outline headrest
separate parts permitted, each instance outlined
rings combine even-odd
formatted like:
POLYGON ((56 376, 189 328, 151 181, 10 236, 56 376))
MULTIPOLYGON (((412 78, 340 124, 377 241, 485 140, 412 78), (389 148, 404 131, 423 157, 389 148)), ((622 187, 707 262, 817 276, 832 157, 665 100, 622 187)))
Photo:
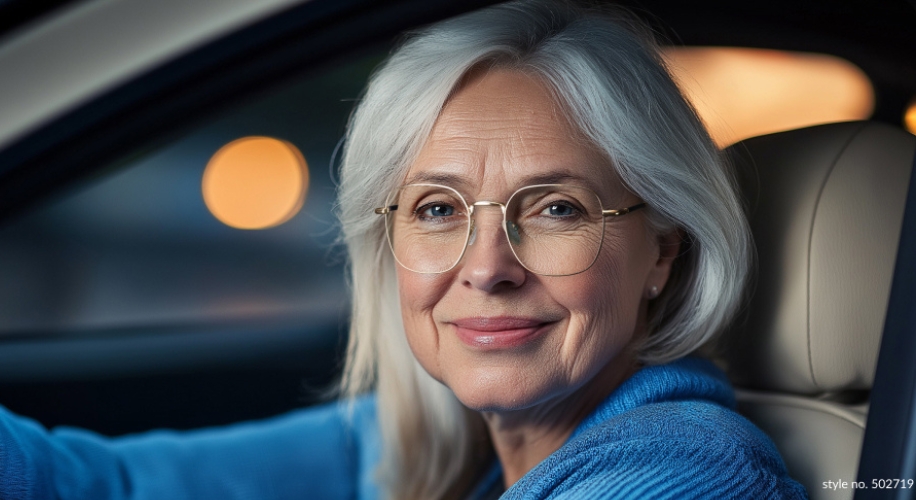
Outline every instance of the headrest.
POLYGON ((871 122, 852 122, 819 126, 748 139, 729 148, 748 206, 748 215, 758 253, 758 267, 748 309, 723 339, 725 361, 732 380, 741 387, 805 394, 831 393, 852 390, 868 390, 872 386, 894 266, 910 173, 913 167, 916 137, 890 126, 871 122))

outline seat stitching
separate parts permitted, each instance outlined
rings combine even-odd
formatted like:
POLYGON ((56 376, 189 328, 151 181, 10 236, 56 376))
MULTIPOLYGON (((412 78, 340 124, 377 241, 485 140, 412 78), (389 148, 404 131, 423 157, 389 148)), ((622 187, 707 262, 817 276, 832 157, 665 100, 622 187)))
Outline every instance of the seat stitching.
POLYGON ((806 303, 806 311, 807 329, 806 333, 807 347, 807 354, 809 365, 809 370, 812 381, 815 387, 821 388, 818 382, 815 374, 812 351, 811 318, 811 274, 812 244, 815 223, 820 206, 820 202, 827 183, 838 162, 853 141, 867 126, 869 122, 862 122, 859 128, 854 131, 839 150, 831 163, 829 168, 822 181, 815 200, 814 212, 811 218, 811 223, 809 229, 807 252, 806 303))

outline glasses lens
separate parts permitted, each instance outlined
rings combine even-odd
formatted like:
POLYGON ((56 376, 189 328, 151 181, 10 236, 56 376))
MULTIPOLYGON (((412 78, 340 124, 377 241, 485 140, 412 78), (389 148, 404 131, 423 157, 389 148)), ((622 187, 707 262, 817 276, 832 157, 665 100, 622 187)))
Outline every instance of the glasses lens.
POLYGON ((435 185, 413 184, 405 186, 398 190, 389 205, 396 205, 396 209, 390 211, 386 216, 388 225, 387 232, 390 244, 396 259, 404 268, 421 273, 437 273, 449 270, 457 263, 463 252, 468 237, 470 220, 465 202, 457 192, 450 188, 435 185))
POLYGON ((563 185, 544 185, 525 188, 517 192, 507 204, 506 227, 512 249, 521 263, 532 272, 544 275, 567 275, 579 273, 589 268, 597 258, 602 243, 604 227, 601 203, 595 193, 588 189, 563 185))

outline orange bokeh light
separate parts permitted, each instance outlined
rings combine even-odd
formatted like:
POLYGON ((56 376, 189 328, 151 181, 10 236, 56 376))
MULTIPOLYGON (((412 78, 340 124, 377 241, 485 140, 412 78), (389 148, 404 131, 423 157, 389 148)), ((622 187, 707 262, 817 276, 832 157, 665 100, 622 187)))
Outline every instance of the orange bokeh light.
POLYGON ((215 217, 226 225, 240 229, 263 229, 279 225, 291 219, 302 208, 309 183, 309 174, 306 161, 298 149, 290 143, 273 138, 252 136, 235 140, 223 146, 211 158, 206 167, 202 181, 202 192, 206 206, 215 217))
POLYGON ((694 105, 718 146, 723 147, 749 137, 824 123, 866 119, 872 114, 874 107, 874 91, 868 78, 859 68, 845 60, 825 55, 742 48, 698 47, 694 48, 666 48, 664 55, 674 79, 694 105))
POLYGON ((912 134, 916 135, 916 98, 910 104, 907 109, 905 114, 904 121, 905 128, 912 134))

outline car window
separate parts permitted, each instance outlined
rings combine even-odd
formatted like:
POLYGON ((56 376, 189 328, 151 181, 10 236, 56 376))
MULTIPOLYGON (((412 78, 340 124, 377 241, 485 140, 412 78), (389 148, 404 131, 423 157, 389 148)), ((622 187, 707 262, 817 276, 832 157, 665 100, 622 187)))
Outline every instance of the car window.
POLYGON ((334 215, 334 153, 342 138, 348 116, 369 74, 386 51, 377 49, 333 66, 330 70, 299 79, 240 104, 158 148, 138 153, 111 166, 107 174, 0 227, 0 295, 0 336, 97 331, 110 331, 240 321, 336 323, 345 317, 347 300, 342 273, 344 258, 334 243, 339 233, 334 215), (201 183, 209 159, 224 145, 247 136, 279 139, 301 153, 307 165, 308 180, 301 209, 281 225, 258 230, 233 228, 217 219, 204 202, 201 183))

